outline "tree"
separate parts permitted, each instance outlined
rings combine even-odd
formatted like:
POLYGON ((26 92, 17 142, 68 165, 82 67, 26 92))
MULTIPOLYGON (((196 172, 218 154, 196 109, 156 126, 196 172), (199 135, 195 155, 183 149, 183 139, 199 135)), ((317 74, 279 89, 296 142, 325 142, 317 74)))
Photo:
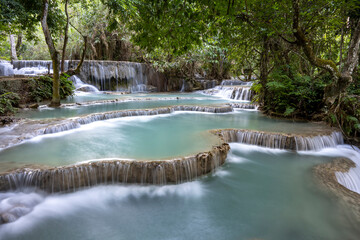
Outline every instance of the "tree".
POLYGON ((354 70, 358 63, 359 54, 360 36, 360 18, 355 20, 355 26, 353 30, 351 35, 351 39, 349 43, 348 51, 346 60, 342 70, 339 70, 336 63, 332 60, 324 59, 317 57, 314 51, 311 38, 309 36, 308 30, 300 21, 300 7, 299 0, 293 0, 293 33, 296 40, 296 44, 301 47, 305 55, 312 65, 323 69, 329 72, 333 80, 331 84, 327 86, 325 93, 325 101, 331 105, 335 103, 335 100, 340 100, 341 96, 346 90, 352 82, 352 75, 354 70))
POLYGON ((48 0, 43 0, 43 8, 41 22, 42 27, 45 38, 46 43, 48 47, 52 61, 53 71, 53 91, 52 100, 50 104, 51 107, 57 107, 61 105, 60 102, 60 73, 59 75, 60 58, 58 50, 55 47, 54 42, 51 35, 47 21, 49 10, 49 4, 48 0))

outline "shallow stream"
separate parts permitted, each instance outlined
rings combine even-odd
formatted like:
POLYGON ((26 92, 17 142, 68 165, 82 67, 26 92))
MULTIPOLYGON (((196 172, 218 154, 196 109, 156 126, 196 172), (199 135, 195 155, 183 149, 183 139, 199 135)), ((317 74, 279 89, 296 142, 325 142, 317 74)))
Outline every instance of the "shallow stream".
MULTIPOLYGON (((22 192, 0 192, 0 212, 12 204, 30 203, 31 212, 11 223, 0 225, 0 239, 218 239, 249 239, 285 240, 322 239, 327 240, 350 239, 358 239, 360 231, 348 209, 338 204, 333 197, 323 192, 319 187, 312 174, 312 167, 332 160, 336 157, 352 154, 350 149, 340 146, 315 152, 299 152, 264 148, 231 142, 227 162, 216 171, 195 181, 176 185, 157 186, 121 185, 96 186, 72 193, 62 194, 47 194, 29 189, 22 192)), ((0 169, 5 170, 9 168, 32 164, 54 166, 61 166, 95 159, 114 158, 141 159, 169 159, 209 150, 214 145, 220 143, 220 139, 207 131, 213 129, 232 128, 291 133, 310 133, 322 131, 324 127, 314 123, 303 123, 268 118, 256 111, 235 110, 234 112, 217 114, 211 113, 178 112, 154 116, 127 117, 91 123, 74 130, 36 137, 19 145, 0 151, 0 169)), ((194 96, 189 100, 171 100, 141 101, 111 104, 101 104, 69 109, 33 111, 28 116, 35 118, 72 117, 82 114, 132 108, 140 109, 179 104, 214 104, 227 102, 219 99, 213 100, 203 96, 194 96)), ((98 98, 93 94, 81 99, 69 100, 69 102, 86 101, 117 96, 100 94, 98 98)), ((166 97, 176 97, 180 94, 167 94, 166 97)))

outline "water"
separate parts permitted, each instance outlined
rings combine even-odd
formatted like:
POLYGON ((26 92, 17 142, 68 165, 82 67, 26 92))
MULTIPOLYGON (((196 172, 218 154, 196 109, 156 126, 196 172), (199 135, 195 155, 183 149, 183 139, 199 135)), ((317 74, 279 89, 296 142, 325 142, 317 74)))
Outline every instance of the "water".
POLYGON ((316 129, 321 131, 321 125, 308 123, 295 123, 285 120, 275 120, 265 117, 260 112, 237 111, 230 113, 216 114, 208 113, 181 112, 152 116, 128 117, 95 122, 90 124, 83 125, 74 130, 47 135, 37 137, 23 144, 0 151, 0 161, 22 165, 27 163, 23 159, 32 159, 31 163, 55 166, 70 164, 87 160, 106 158, 149 159, 166 159, 181 156, 185 156, 208 150, 215 143, 219 143, 219 139, 207 131, 219 128, 242 128, 268 131, 310 133, 316 129), (42 151, 37 151, 40 145, 42 151), (156 137, 156 141, 152 140, 156 137))
MULTIPOLYGON (((294 151, 275 149, 232 143, 226 163, 215 172, 191 182, 175 185, 158 186, 113 184, 106 186, 97 186, 66 194, 49 194, 32 189, 24 189, 20 192, 0 192, 0 215, 13 222, 0 225, 0 239, 186 239, 256 239, 283 240, 322 239, 326 240, 349 239, 358 239, 359 233, 358 224, 350 213, 350 209, 338 204, 337 200, 322 191, 317 185, 312 175, 312 167, 332 160, 337 157, 347 157, 358 163, 359 154, 345 145, 338 145, 329 138, 317 138, 312 141, 299 138, 304 150, 315 149, 316 151, 294 151), (325 144, 317 145, 311 143, 321 141, 325 144)), ((290 133, 313 134, 319 132, 326 132, 326 128, 318 124, 267 118, 257 111, 234 110, 234 112, 221 114, 188 112, 175 112, 152 116, 127 117, 90 123, 73 130, 40 136, 13 147, 0 151, 0 171, 31 165, 60 166, 102 159, 128 159, 149 160, 170 159, 182 156, 187 156, 210 150, 211 146, 221 143, 220 139, 207 131, 214 129, 236 128, 290 133)), ((144 94, 122 95, 105 94, 100 92, 78 95, 66 101, 72 102, 133 97, 145 100, 150 97, 164 98, 153 101, 136 101, 113 104, 103 104, 29 112, 31 118, 51 118, 77 116, 81 114, 131 108, 138 108, 189 103, 204 104, 230 102, 197 94, 144 94), (185 96, 193 99, 173 99, 185 96)), ((347 174, 337 174, 338 182, 356 192, 359 165, 347 174)), ((10 129, 0 132, 6 135, 10 129)))
POLYGON ((311 169, 313 165, 329 161, 330 157, 305 156, 290 152, 253 147, 234 143, 226 164, 216 173, 192 182, 178 185, 160 186, 127 186, 119 185, 95 187, 78 192, 62 195, 46 195, 38 193, 41 200, 29 214, 12 223, 1 226, 0 231, 1 239, 142 239, 257 239, 280 240, 324 239, 328 240, 349 239, 358 239, 359 230, 352 227, 347 210, 339 207, 330 196, 322 193, 312 181, 311 169))
POLYGON ((224 85, 216 86, 215 88, 206 90, 203 91, 204 94, 218 97, 226 99, 236 100, 243 101, 251 101, 253 97, 253 93, 250 89, 250 85, 243 84, 245 85, 243 86, 241 85, 237 86, 233 86, 225 84, 224 85))
MULTIPOLYGON (((0 76, 4 76, 23 75, 27 75, 32 76, 42 74, 47 74, 48 72, 48 66, 49 64, 52 69, 52 62, 50 61, 14 61, 13 65, 10 62, 6 61, 0 61, 0 76)), ((53 72, 51 68, 49 73, 53 72)))
POLYGON ((200 93, 141 93, 127 94, 123 94, 120 92, 76 92, 74 96, 70 96, 66 99, 60 101, 65 104, 68 103, 84 102, 93 101, 105 100, 118 99, 122 99, 131 98, 129 99, 138 98, 160 98, 164 99, 169 98, 191 98, 196 100, 205 99, 209 99, 220 100, 210 96, 206 96, 200 93))
MULTIPOLYGON (((103 91, 125 91, 133 93, 142 92, 146 92, 157 88, 148 84, 148 74, 152 71, 156 75, 155 71, 149 68, 144 64, 132 62, 102 61, 84 61, 82 66, 81 73, 78 77, 90 84, 89 89, 92 85, 103 91)), ((15 61, 11 64, 6 61, 0 61, 0 76, 27 75, 36 75, 48 73, 48 65, 50 68, 50 73, 52 73, 52 61, 30 60, 31 61, 23 60, 15 61)), ((79 61, 71 61, 65 60, 65 72, 70 68, 68 67, 75 69, 79 61)))
MULTIPOLYGON (((120 110, 133 109, 142 109, 163 107, 167 106, 176 105, 198 105, 221 104, 227 103, 228 102, 215 98, 207 98, 203 97, 195 98, 190 98, 186 96, 177 98, 158 94, 156 98, 150 99, 152 98, 141 99, 145 97, 136 95, 126 96, 116 96, 120 101, 116 102, 93 104, 89 103, 89 105, 73 105, 69 107, 59 108, 56 109, 52 108, 29 109, 20 111, 16 116, 19 117, 31 118, 33 119, 74 117, 81 115, 94 113, 120 110)), ((105 96, 98 95, 105 98, 101 100, 111 100, 114 95, 109 96, 104 94, 105 96)), ((91 95, 87 95, 95 98, 97 96, 91 95)), ((91 97, 87 99, 88 101, 91 97)))
POLYGON ((74 75, 69 78, 73 82, 75 87, 75 91, 79 91, 92 92, 99 92, 99 90, 94 86, 87 84, 86 84, 82 81, 81 80, 78 76, 74 75))

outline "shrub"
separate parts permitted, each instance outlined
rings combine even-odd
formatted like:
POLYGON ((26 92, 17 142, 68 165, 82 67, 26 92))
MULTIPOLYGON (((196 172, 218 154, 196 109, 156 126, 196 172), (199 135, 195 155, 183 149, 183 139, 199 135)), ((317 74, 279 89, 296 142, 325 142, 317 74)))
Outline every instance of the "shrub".
POLYGON ((288 66, 290 74, 282 72, 281 68, 275 69, 269 77, 268 82, 266 86, 267 90, 266 102, 271 103, 264 107, 266 111, 270 111, 285 116, 296 116, 304 118, 310 118, 315 114, 319 112, 323 106, 323 97, 325 84, 329 81, 328 76, 324 76, 313 80, 310 76, 303 75, 293 70, 291 66, 288 66))
MULTIPOLYGON (((32 79, 31 90, 30 96, 32 101, 40 102, 44 100, 48 100, 52 98, 52 94, 53 90, 52 91, 53 80, 51 77, 47 76, 40 76, 42 77, 32 79)), ((67 97, 72 95, 75 88, 71 80, 68 79, 70 75, 64 74, 60 76, 60 98, 63 99, 67 97)))
POLYGON ((0 115, 6 115, 15 113, 17 109, 19 102, 20 98, 18 94, 11 92, 7 92, 0 95, 0 115))

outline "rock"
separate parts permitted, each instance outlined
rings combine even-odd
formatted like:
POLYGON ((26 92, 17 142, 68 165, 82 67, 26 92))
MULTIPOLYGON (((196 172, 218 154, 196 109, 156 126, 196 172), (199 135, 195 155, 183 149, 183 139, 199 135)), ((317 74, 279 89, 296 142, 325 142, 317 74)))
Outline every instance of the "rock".
POLYGON ((84 87, 80 87, 76 89, 77 91, 88 92, 93 92, 93 89, 91 87, 87 86, 82 86, 84 87))
POLYGON ((40 106, 36 103, 33 104, 29 105, 29 108, 36 109, 40 106))
POLYGON ((16 218, 13 214, 9 213, 4 213, 1 215, 1 219, 4 225, 4 223, 8 223, 13 222, 17 220, 17 216, 16 218))
POLYGON ((16 119, 12 117, 6 116, 2 117, 0 117, 0 126, 3 125, 11 124, 11 123, 15 122, 16 119))
POLYGON ((17 218, 19 218, 29 213, 30 211, 31 213, 31 209, 27 207, 19 205, 20 206, 15 206, 15 207, 8 211, 8 213, 16 217, 17 218))

